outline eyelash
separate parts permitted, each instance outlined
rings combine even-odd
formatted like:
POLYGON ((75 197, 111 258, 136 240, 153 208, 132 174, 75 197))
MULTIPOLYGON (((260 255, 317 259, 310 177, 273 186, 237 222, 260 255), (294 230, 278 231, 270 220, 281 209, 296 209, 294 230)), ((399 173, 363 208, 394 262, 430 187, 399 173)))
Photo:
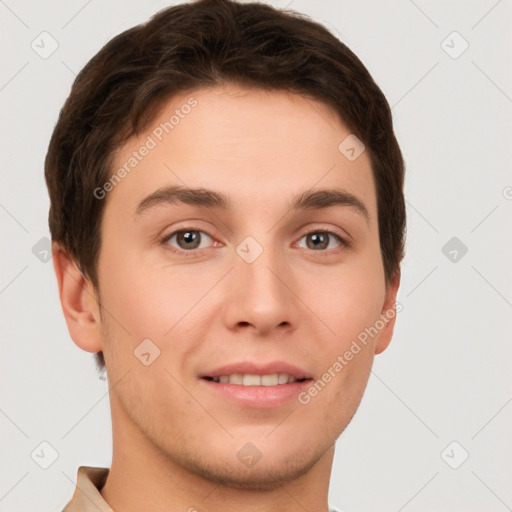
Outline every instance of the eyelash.
MULTIPOLYGON (((195 249, 187 251, 178 249, 169 245, 167 242, 175 235, 181 232, 190 232, 188 231, 199 232, 205 234, 212 239, 214 238, 204 231, 197 228, 189 227, 174 231, 160 239, 160 243, 165 249, 170 251, 175 254, 181 255, 187 257, 193 257, 198 255, 198 252, 205 249, 195 249)), ((336 233, 327 229, 317 228, 303 234, 300 239, 312 234, 327 234, 332 236, 340 242, 340 246, 334 249, 314 251, 315 250, 309 250, 312 252, 318 252, 320 256, 327 255, 336 254, 343 250, 351 247, 351 244, 347 240, 336 233)))

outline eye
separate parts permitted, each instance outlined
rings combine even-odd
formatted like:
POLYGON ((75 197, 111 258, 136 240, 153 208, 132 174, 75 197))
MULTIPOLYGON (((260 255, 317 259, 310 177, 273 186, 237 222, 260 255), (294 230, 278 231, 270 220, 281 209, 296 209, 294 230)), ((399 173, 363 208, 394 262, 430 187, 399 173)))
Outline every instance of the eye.
MULTIPOLYGON (((212 237, 202 230, 189 228, 175 231, 161 239, 160 242, 165 248, 175 253, 191 256, 196 255, 198 250, 220 245, 222 245, 215 241, 211 245, 212 237)), ((300 240, 306 239, 306 246, 301 246, 299 242, 299 247, 309 249, 318 252, 327 252, 340 250, 344 247, 349 247, 350 245, 346 240, 339 235, 331 231, 325 230, 315 230, 303 235, 300 240), (333 241, 338 243, 333 248, 332 244, 333 241)))
POLYGON ((213 240, 208 234, 203 231, 194 229, 185 229, 176 231, 164 237, 160 242, 165 245, 170 249, 177 252, 190 252, 199 249, 205 249, 204 241, 213 240), (177 248, 169 245, 171 242, 177 244, 177 248))
POLYGON ((331 240, 335 239, 338 243, 334 248, 340 247, 344 246, 348 246, 348 244, 345 240, 335 233, 330 231, 324 231, 319 230, 315 231, 312 231, 303 235, 302 239, 306 238, 306 248, 316 251, 322 251, 328 249, 334 249, 333 247, 329 247, 331 240))

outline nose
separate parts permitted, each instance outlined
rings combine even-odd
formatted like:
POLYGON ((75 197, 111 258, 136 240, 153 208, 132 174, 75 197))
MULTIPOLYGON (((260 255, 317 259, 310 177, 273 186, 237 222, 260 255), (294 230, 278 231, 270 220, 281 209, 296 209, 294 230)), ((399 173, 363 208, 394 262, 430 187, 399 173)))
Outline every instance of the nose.
POLYGON ((256 336, 266 336, 276 329, 279 333, 291 331, 296 328, 299 316, 300 300, 297 295, 297 286, 294 280, 293 270, 285 260, 285 255, 279 252, 276 248, 259 246, 252 240, 247 245, 241 244, 233 258, 233 268, 225 285, 229 289, 223 312, 225 325, 231 330, 238 331, 242 329, 252 330, 256 336), (258 254, 260 250, 264 250, 252 262, 253 257, 258 254))

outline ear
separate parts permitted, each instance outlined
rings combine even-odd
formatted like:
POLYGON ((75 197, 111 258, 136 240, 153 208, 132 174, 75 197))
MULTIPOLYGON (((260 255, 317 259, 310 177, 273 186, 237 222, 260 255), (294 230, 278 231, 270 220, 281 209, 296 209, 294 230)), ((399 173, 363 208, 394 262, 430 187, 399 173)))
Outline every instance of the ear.
POLYGON ((386 292, 384 304, 381 313, 380 317, 386 324, 379 334, 375 348, 375 353, 378 354, 384 351, 388 346, 392 338, 394 329, 397 311, 396 306, 396 298, 400 282, 401 273, 399 269, 395 274, 391 281, 386 286, 386 292))
POLYGON ((60 244, 52 241, 52 256, 55 273, 57 278, 60 300, 63 311, 70 335, 77 346, 86 351, 96 353, 102 350, 101 333, 101 322, 99 300, 90 280, 84 277, 74 261, 60 244))

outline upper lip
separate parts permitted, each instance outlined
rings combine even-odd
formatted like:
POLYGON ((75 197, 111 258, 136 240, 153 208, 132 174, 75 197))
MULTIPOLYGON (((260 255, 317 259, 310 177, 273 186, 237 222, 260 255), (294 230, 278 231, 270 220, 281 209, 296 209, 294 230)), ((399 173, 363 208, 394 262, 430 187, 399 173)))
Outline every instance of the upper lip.
POLYGON ((237 362, 225 365, 208 371, 201 375, 201 378, 208 377, 217 377, 236 374, 264 375, 279 374, 286 374, 294 377, 299 380, 311 378, 310 374, 306 371, 298 367, 288 363, 280 361, 276 361, 259 364, 247 361, 248 362, 237 362))

